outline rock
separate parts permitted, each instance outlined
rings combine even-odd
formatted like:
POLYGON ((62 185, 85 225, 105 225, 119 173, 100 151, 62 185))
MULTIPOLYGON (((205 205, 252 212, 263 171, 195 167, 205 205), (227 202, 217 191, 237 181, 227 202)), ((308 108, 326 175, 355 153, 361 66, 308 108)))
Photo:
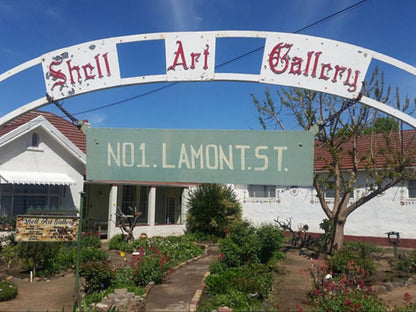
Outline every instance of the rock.
POLYGON ((392 291, 394 287, 393 283, 389 282, 387 282, 386 284, 385 282, 385 287, 387 290, 388 291, 392 291))
POLYGON ((415 282, 414 278, 410 277, 409 277, 405 284, 406 285, 411 285, 415 284, 415 282))

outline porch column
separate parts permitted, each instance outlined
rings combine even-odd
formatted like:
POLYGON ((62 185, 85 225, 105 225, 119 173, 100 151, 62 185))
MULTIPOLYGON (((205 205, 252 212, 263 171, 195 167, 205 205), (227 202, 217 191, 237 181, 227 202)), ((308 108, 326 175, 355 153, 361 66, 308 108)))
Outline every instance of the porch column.
POLYGON ((150 227, 154 227, 155 223, 155 217, 156 199, 156 187, 152 186, 149 191, 148 200, 148 212, 149 220, 148 220, 150 227))
POLYGON ((118 191, 118 186, 116 185, 112 185, 109 195, 108 219, 108 227, 107 238, 110 239, 116 234, 116 215, 118 191))

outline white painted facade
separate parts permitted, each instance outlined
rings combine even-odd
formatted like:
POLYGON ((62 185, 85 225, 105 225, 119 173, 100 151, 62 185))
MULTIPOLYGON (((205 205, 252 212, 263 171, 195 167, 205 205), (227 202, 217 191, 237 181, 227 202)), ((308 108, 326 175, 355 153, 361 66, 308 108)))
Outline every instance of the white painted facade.
MULTIPOLYGON (((23 200, 24 194, 29 192, 30 184, 33 192, 39 192, 35 187, 41 185, 56 186, 58 197, 51 206, 60 205, 56 208, 75 209, 79 210, 80 202, 80 194, 83 190, 83 181, 85 166, 85 154, 48 121, 45 117, 39 116, 0 137, 0 202, 4 207, 0 207, 2 215, 6 215, 14 201, 23 200), (22 186, 16 194, 16 185, 22 186), (34 135, 38 143, 34 145, 34 135)), ((44 198, 43 194, 33 193, 33 198, 37 196, 44 198)), ((23 208, 21 203, 19 210, 23 208)))
MULTIPOLYGON (((275 197, 250 197, 247 185, 234 185, 235 192, 242 204, 243 208, 243 217, 251 221, 255 224, 270 223, 276 224, 273 219, 279 218, 280 221, 285 221, 291 218, 292 222, 292 229, 297 230, 299 225, 307 224, 309 227, 309 232, 320 233, 324 232, 318 226, 326 216, 321 207, 314 188, 300 187, 282 187, 276 186, 276 192, 275 197)), ((414 226, 416 218, 416 198, 409 198, 409 193, 406 185, 400 185, 387 190, 384 194, 371 200, 364 205, 360 207, 348 217, 345 227, 345 235, 376 237, 387 237, 386 233, 391 231, 399 232, 401 238, 416 239, 416 231, 414 226)), ((357 187, 354 191, 354 197, 357 198, 366 191, 364 187, 357 187)))

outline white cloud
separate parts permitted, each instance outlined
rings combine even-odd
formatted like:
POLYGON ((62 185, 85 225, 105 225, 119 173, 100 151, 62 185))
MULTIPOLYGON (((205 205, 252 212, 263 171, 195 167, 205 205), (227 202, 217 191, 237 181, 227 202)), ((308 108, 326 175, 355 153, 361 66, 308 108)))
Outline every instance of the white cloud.
POLYGON ((99 127, 103 125, 106 120, 108 116, 104 113, 96 112, 91 112, 93 113, 89 113, 82 119, 87 119, 89 123, 90 123, 92 127, 99 127))

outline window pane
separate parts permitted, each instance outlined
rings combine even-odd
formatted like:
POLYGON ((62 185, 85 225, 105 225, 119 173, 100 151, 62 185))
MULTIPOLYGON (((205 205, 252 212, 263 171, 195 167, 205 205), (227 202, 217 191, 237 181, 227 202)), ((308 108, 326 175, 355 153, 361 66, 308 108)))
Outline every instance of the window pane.
POLYGON ((248 187, 249 197, 266 198, 275 197, 276 195, 276 186, 272 185, 248 185, 248 187))
POLYGON ((13 216, 12 207, 12 197, 10 196, 4 196, 4 194, 1 198, 0 215, 1 216, 13 216))
POLYGON ((416 198, 416 180, 409 180, 408 185, 408 194, 409 198, 416 198))

